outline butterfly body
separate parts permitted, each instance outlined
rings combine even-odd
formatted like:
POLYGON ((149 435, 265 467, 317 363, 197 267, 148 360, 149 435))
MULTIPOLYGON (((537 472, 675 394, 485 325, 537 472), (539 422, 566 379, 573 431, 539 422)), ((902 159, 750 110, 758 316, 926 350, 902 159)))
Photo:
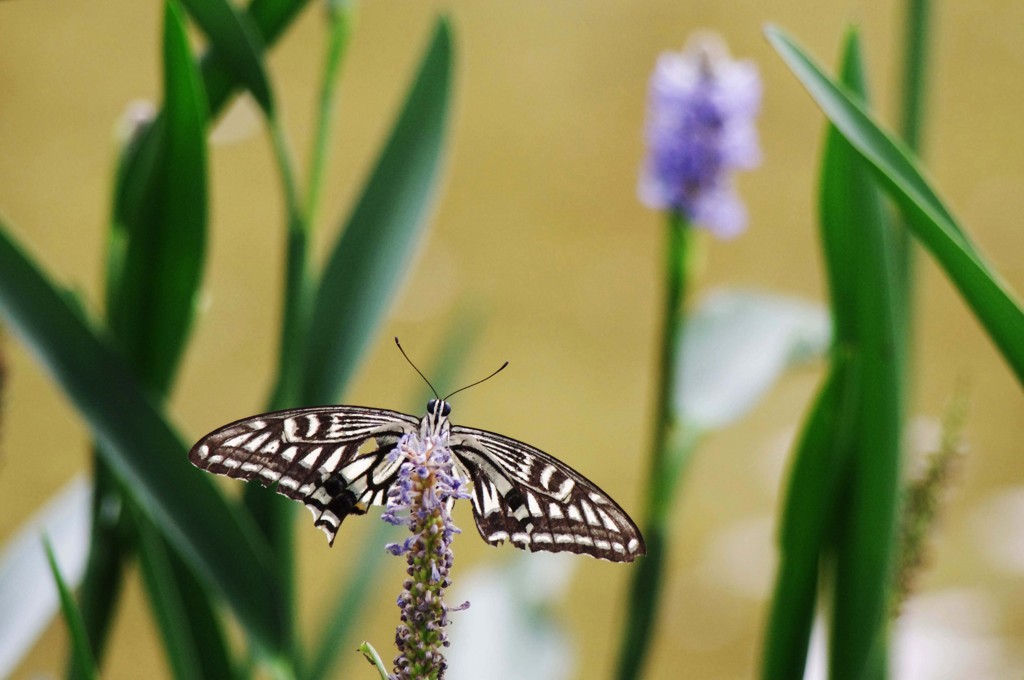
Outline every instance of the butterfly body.
POLYGON ((422 419, 390 410, 352 406, 330 406, 285 410, 249 417, 224 426, 203 437, 190 451, 189 460, 200 469, 273 487, 279 493, 304 503, 332 545, 343 519, 352 514, 365 514, 370 505, 384 505, 401 463, 388 457, 403 435, 434 437, 446 443, 453 456, 456 475, 472 485, 473 515, 480 535, 492 546, 508 541, 518 548, 554 552, 568 551, 620 562, 645 554, 644 542, 637 527, 620 506, 592 482, 562 462, 527 444, 486 430, 450 425, 450 403, 440 399, 431 400, 422 419))

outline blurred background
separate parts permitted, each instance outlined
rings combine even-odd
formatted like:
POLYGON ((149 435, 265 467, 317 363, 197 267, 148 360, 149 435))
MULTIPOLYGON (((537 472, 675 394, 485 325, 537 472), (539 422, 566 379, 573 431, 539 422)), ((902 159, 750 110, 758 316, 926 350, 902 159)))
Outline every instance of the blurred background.
MULTIPOLYGON (((706 27, 723 33, 734 55, 756 60, 766 86, 760 130, 765 163, 738 180, 752 218, 748 233, 732 242, 707 242, 695 295, 720 286, 757 288, 820 302, 824 293, 815 219, 816 177, 823 117, 760 35, 765 22, 779 23, 830 66, 847 23, 860 25, 881 119, 891 122, 902 31, 902 2, 609 2, 605 0, 501 3, 374 0, 361 6, 343 76, 341 119, 329 173, 319 252, 331 243, 395 112, 437 12, 451 13, 458 52, 455 106, 447 165, 435 218, 384 331, 345 401, 418 412, 419 379, 395 351, 390 336, 397 335, 422 368, 438 350, 452 323, 472 316, 482 328, 459 382, 480 378, 508 358, 512 365, 497 379, 456 398, 453 420, 530 441, 585 472, 639 518, 651 418, 662 259, 663 220, 634 198, 648 76, 660 51, 680 48, 691 31, 706 27)), ((960 461, 934 542, 931 563, 900 620, 896 655, 921 678, 1022 677, 1024 640, 1024 396, 954 290, 922 254, 911 412, 918 418, 909 435, 931 446, 950 398, 966 385, 968 454, 960 461)), ((0 208, 19 238, 53 277, 98 304, 117 127, 131 101, 158 99, 161 2, 20 0, 0 4, 0 208)), ((821 376, 818 365, 791 372, 740 425, 707 440, 689 471, 678 507, 671 573, 649 678, 744 678, 755 672, 775 563, 772 535, 792 437, 821 376)), ((187 440, 261 408, 271 385, 282 268, 283 208, 267 139, 255 108, 243 97, 213 132, 211 239, 203 305, 170 410, 187 440)), ((925 156, 934 183, 1014 290, 1023 291, 1024 158, 1019 123, 1024 106, 1024 2, 988 0, 977 3, 936 3, 925 156)), ((88 461, 88 433, 65 399, 17 341, 3 341, 9 379, 0 417, 0 540, 4 540, 88 461)), ((608 677, 613 666, 628 567, 578 557, 556 610, 575 655, 569 678, 608 677)), ((314 2, 272 52, 272 76, 301 162, 308 147, 324 39, 320 6, 314 2)), ((308 629, 318 619, 325 590, 333 592, 369 519, 347 523, 332 551, 302 513, 300 522, 301 617, 308 629)), ((165 677, 167 669, 137 581, 127 589, 113 635, 105 678, 165 677)), ((394 559, 358 632, 389 657, 403 564, 394 559)), ((512 548, 491 549, 476 538, 467 504, 455 517, 467 533, 456 543, 455 581, 511 558, 512 548)), ((61 622, 53 624, 16 677, 62 672, 66 639, 61 622)))

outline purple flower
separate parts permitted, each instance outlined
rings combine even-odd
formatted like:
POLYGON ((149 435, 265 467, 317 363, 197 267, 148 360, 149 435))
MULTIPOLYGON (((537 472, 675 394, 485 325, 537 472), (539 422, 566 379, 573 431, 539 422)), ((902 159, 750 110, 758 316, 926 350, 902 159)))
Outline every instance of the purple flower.
POLYGON ((449 543, 458 531, 449 514, 454 499, 470 497, 454 473, 451 453, 444 439, 437 437, 422 438, 417 435, 404 435, 390 455, 389 462, 401 461, 397 481, 390 490, 384 520, 394 524, 407 526, 412 535, 400 544, 389 544, 386 549, 394 555, 406 555, 408 576, 397 602, 403 614, 395 635, 398 651, 393 678, 403 680, 410 678, 442 678, 447 667, 441 649, 448 645, 444 628, 448 623, 448 611, 466 608, 467 603, 451 610, 443 600, 445 589, 450 585, 448 575, 454 559, 449 543))
POLYGON ((732 177, 734 170, 752 168, 759 164, 760 157, 755 120, 761 100, 761 83, 755 66, 751 61, 731 60, 724 44, 715 34, 702 34, 692 38, 683 52, 664 53, 659 59, 650 82, 646 129, 648 152, 640 177, 638 191, 640 200, 649 207, 664 210, 677 210, 693 224, 707 228, 721 238, 733 238, 746 228, 746 211, 735 190, 732 177))

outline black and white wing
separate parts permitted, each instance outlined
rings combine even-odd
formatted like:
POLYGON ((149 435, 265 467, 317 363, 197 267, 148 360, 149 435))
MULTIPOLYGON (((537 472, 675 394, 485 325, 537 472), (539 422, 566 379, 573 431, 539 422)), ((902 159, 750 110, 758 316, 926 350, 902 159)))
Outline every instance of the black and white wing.
POLYGON ((533 551, 570 552, 589 555, 616 562, 631 562, 636 556, 647 554, 640 530, 621 507, 595 484, 564 463, 529 445, 496 433, 453 425, 450 436, 450 447, 464 473, 473 483, 472 500, 476 525, 483 539, 494 546, 508 540, 516 547, 533 551))
POLYGON ((331 545, 342 522, 350 514, 365 514, 368 505, 386 505, 387 492, 397 475, 398 463, 387 463, 387 456, 404 433, 417 432, 418 419, 395 411, 351 406, 328 406, 280 411, 245 418, 219 428, 199 440, 189 453, 189 460, 199 468, 234 478, 257 481, 265 486, 273 485, 276 492, 304 503, 313 514, 315 525, 323 529, 331 545))

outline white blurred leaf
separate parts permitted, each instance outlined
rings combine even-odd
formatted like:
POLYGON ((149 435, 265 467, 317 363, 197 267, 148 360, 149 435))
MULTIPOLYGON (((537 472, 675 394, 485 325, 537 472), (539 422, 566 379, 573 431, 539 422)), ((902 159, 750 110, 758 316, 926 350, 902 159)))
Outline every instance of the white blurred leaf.
POLYGON ((706 582, 726 589, 730 594, 763 601, 770 593, 777 562, 777 551, 775 545, 775 524, 773 518, 767 515, 752 515, 735 521, 715 532, 704 550, 698 568, 702 577, 706 582))
POLYGON ((1007 641, 1000 634, 1000 603, 989 594, 979 589, 947 589, 919 595, 910 599, 897 623, 890 667, 891 677, 903 680, 957 680, 961 678, 984 678, 988 680, 1015 680, 1021 677, 1021 668, 1010 656, 1007 641))
MULTIPOLYGON (((984 678, 988 680, 1016 680, 1022 677, 1021 655, 1013 651, 1009 640, 1000 633, 1001 612, 998 602, 981 590, 947 589, 915 596, 909 600, 894 627, 890 657, 890 676, 902 680, 958 680, 962 678, 984 678)), ((827 668, 826 625, 819 615, 814 626, 805 680, 825 680, 828 676, 827 668)))
POLYGON ((85 567, 89 543, 91 488, 84 475, 78 475, 59 492, 50 502, 34 515, 6 545, 0 558, 0 677, 7 677, 30 649, 59 609, 58 592, 45 556, 41 537, 47 534, 54 550, 56 560, 70 589, 76 587, 81 580, 85 567))
POLYGON ((552 615, 555 604, 567 587, 575 564, 574 555, 535 554, 519 555, 502 565, 479 568, 459 580, 448 601, 455 604, 469 600, 470 609, 452 614, 453 623, 448 632, 451 645, 447 650, 448 677, 454 680, 468 680, 483 677, 493 680, 561 680, 572 676, 574 647, 560 623, 552 615))
POLYGON ((699 431, 718 429, 730 424, 746 414, 786 369, 794 364, 822 355, 831 340, 828 314, 822 306, 797 299, 751 291, 715 291, 705 297, 695 311, 688 316, 684 330, 677 399, 685 423, 699 431))
POLYGON ((973 514, 972 521, 974 530, 972 535, 983 557, 992 565, 1001 570, 1009 573, 1024 574, 1024 485, 1004 489, 988 497, 973 514))

